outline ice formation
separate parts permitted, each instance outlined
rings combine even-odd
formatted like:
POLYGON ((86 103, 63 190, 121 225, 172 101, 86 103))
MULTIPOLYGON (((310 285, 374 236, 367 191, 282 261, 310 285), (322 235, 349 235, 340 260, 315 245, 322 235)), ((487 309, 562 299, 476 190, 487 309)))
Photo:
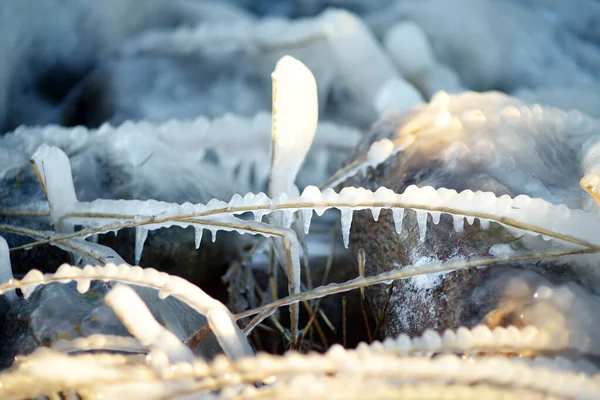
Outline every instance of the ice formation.
POLYGON ((279 61, 272 75, 273 83, 272 157, 269 192, 273 195, 293 192, 297 174, 311 146, 317 126, 318 115, 317 87, 314 77, 304 64, 293 58, 286 56, 279 61))
MULTIPOLYGON (((44 9, 0 5, 0 130, 14 129, 19 123, 86 123, 89 127, 19 127, 0 138, 0 230, 29 238, 12 249, 23 252, 50 244, 73 255, 72 263, 48 274, 46 264, 15 280, 4 239, 0 238, 0 290, 8 300, 12 319, 32 321, 30 336, 53 349, 39 349, 0 374, 0 397, 103 396, 107 398, 220 398, 353 396, 474 397, 506 396, 596 398, 599 389, 597 363, 598 344, 596 254, 599 247, 600 162, 596 120, 579 111, 595 115, 598 58, 593 23, 600 13, 598 4, 582 0, 576 8, 559 0, 497 1, 490 0, 372 1, 289 0, 254 3, 243 1, 154 0, 140 7, 129 1, 109 1, 103 8, 69 0, 63 17, 45 17, 44 9), (335 344, 323 355, 288 352, 284 357, 256 355, 248 342, 267 317, 280 324, 279 307, 290 306, 290 325, 277 327, 288 346, 301 345, 311 323, 321 321, 320 299, 357 289, 401 281, 424 297, 432 297, 447 273, 472 270, 499 271, 473 290, 473 302, 497 302, 480 326, 424 332, 412 338, 406 334, 346 350, 335 344), (97 235, 133 227, 131 262, 139 263, 152 238, 148 232, 171 227, 188 228, 192 246, 199 250, 205 228, 220 243, 222 230, 272 238, 287 281, 287 297, 260 284, 276 282, 276 270, 262 270, 244 257, 238 269, 257 281, 227 288, 256 299, 236 315, 196 285, 153 269, 129 266, 115 250, 97 242, 97 235), (385 234, 412 235, 407 265, 351 280, 323 280, 321 287, 311 282, 312 240, 321 241, 319 256, 341 254, 322 239, 337 211, 344 247, 350 246, 365 214, 379 224, 385 234), (477 229, 485 236, 508 231, 516 243, 496 243, 483 258, 419 253, 439 232, 458 233, 477 229), (343 181, 379 177, 399 166, 408 166, 400 187, 338 187, 343 181), (353 162, 334 172, 378 115, 383 116, 353 162), (548 275, 513 273, 518 262, 540 263, 548 275), (270 71, 284 54, 274 73, 273 124, 267 113, 270 71), (90 329, 91 320, 73 327, 79 313, 106 323, 106 332, 90 329), (304 332, 299 325, 301 303, 312 319, 304 332), (503 89, 516 97, 495 92, 451 94, 468 89, 503 89), (206 334, 226 355, 207 362, 214 354, 206 334), (506 286, 501 299, 489 299, 499 281, 506 286), (113 309, 123 324, 118 331, 107 314, 113 309), (40 184, 39 188, 28 165, 30 157, 40 184), (71 310, 62 320, 53 309, 71 310), (553 279, 564 265, 569 271, 553 279)), ((390 310, 413 312, 390 290, 390 310)), ((391 252, 379 235, 369 240, 391 252)), ((7 338, 31 345, 27 335, 7 338)), ((436 318, 431 301, 425 311, 436 318)))

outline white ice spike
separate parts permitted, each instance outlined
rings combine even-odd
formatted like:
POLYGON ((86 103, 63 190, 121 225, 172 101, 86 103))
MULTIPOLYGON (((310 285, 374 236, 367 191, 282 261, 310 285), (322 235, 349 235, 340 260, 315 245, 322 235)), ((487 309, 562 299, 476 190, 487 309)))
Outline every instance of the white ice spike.
POLYGON ((454 231, 458 233, 463 232, 464 228, 464 217, 460 215, 454 215, 453 218, 454 231))
POLYGON ((424 211, 416 211, 416 215, 419 232, 419 237, 421 242, 424 242, 426 237, 427 225, 427 221, 428 213, 424 211))
POLYGON ((370 209, 374 220, 376 223, 378 220, 380 215, 381 209, 380 207, 373 207, 370 209))
POLYGON ((396 233, 400 235, 402 233, 403 225, 404 214, 405 210, 402 208, 393 208, 392 210, 392 214, 395 226, 396 233))
POLYGON ((304 230, 304 233, 307 234, 309 233, 311 221, 312 220, 313 210, 311 209, 302 209, 301 212, 304 230))
POLYGON ((203 233, 203 229, 201 228, 196 227, 194 228, 195 242, 195 248, 198 249, 199 249, 202 238, 203 233))
POLYGON ((139 265, 141 258, 143 250, 143 247, 148 235, 148 230, 144 228, 140 227, 136 227, 135 242, 135 265, 139 265))
POLYGON ((353 216, 353 212, 351 208, 341 208, 341 226, 343 241, 345 248, 349 248, 349 242, 350 230, 353 216))

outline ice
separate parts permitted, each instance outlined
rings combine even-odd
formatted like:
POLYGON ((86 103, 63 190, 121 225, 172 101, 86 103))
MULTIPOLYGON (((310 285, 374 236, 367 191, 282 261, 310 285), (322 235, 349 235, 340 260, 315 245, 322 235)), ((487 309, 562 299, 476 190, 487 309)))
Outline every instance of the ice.
POLYGON ((146 241, 148 234, 148 230, 142 227, 136 227, 135 232, 135 265, 139 265, 141 258, 145 241, 146 241))
POLYGON ((273 144, 270 183, 270 191, 272 195, 290 192, 300 168, 311 146, 317 126, 318 116, 318 109, 317 90, 315 78, 309 69, 299 61, 286 55, 278 62, 272 75, 273 79, 273 103, 272 138, 273 144))
MULTIPOLYGON (((4 238, 0 236, 0 284, 8 282, 13 279, 12 268, 10 257, 8 244, 4 238)), ((18 299, 16 292, 11 290, 2 294, 11 302, 18 299)))
POLYGON ((71 206, 75 204, 77 200, 73 183, 71 167, 68 157, 60 149, 42 144, 31 158, 36 166, 50 205, 51 216, 55 225, 55 229, 60 232, 66 229, 60 220, 71 206))
POLYGON ((143 345, 147 345, 154 351, 158 350, 166 352, 170 362, 192 361, 194 356, 191 350, 177 339, 175 335, 163 327, 155 320, 147 306, 134 290, 124 285, 118 285, 106 295, 105 300, 133 336, 137 338, 143 345))
POLYGON ((332 50, 334 58, 339 69, 338 73, 341 77, 353 99, 364 107, 363 112, 371 115, 375 118, 373 107, 376 95, 391 79, 399 77, 391 61, 372 33, 358 17, 351 13, 344 10, 331 9, 324 12, 320 17, 327 27, 326 34, 332 50), (356 71, 363 71, 357 75, 356 71))
POLYGON ((203 232, 203 228, 197 227, 195 227, 194 230, 194 234, 195 248, 198 249, 200 248, 203 232))
POLYGON ((395 206, 392 210, 392 214, 394 222, 396 233, 400 235, 402 233, 403 225, 404 214, 405 210, 402 208, 395 208, 395 206))
POLYGON ((396 66, 405 78, 415 80, 425 75, 434 67, 436 62, 429 42, 421 28, 412 21, 403 21, 396 24, 386 32, 384 43, 386 49, 390 54, 396 66))
POLYGON ((373 143, 370 147, 367 153, 367 158, 370 163, 375 166, 382 163, 391 155, 394 150, 394 144, 391 140, 387 139, 382 139, 373 143))
POLYGON ((311 222, 313 214, 313 210, 311 209, 302 209, 301 212, 303 224, 303 226, 305 234, 308 234, 310 229, 311 222))
POLYGON ((426 237, 427 227, 427 223, 428 213, 425 211, 421 211, 417 210, 416 212, 416 216, 419 232, 419 237, 421 242, 424 242, 426 237))
POLYGON ((417 105, 423 102, 423 97, 413 86, 406 81, 400 78, 393 78, 385 83, 377 93, 374 102, 374 109, 380 114, 385 114, 392 111, 395 112, 409 112, 417 105))
POLYGON ((449 2, 442 0, 423 2, 396 2, 389 7, 382 8, 367 16, 368 23, 376 33, 382 36, 393 28, 399 21, 408 20, 418 25, 432 45, 435 58, 460 74, 461 79, 470 89, 485 90, 501 87, 509 91, 522 87, 542 87, 552 85, 568 86, 573 85, 589 85, 597 82, 596 68, 599 51, 584 39, 585 35, 597 38, 597 33, 585 25, 586 21, 595 20, 600 14, 600 7, 596 2, 584 1, 574 8, 561 1, 532 0, 525 3, 520 1, 464 0, 449 2), (561 42, 554 41, 555 37, 561 37, 561 42))
POLYGON ((462 232, 464 229, 464 217, 460 215, 453 215, 453 221, 454 231, 458 233, 462 232))
POLYGON ((348 248, 349 244, 350 231, 352 222, 353 212, 350 208, 343 207, 340 211, 341 211, 341 226, 343 241, 345 248, 348 248))
POLYGON ((374 221, 376 222, 378 221, 381 210, 381 208, 379 207, 371 207, 370 210, 372 214, 374 221))
POLYGON ((486 219, 482 218, 479 219, 481 229, 486 230, 488 230, 489 229, 490 221, 486 219))

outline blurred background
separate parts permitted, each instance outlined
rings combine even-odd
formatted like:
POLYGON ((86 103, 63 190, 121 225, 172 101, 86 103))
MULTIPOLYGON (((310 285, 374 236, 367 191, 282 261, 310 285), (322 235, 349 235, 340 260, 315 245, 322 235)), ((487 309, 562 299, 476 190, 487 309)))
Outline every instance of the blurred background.
POLYGON ((278 57, 286 53, 296 55, 313 70, 318 80, 322 118, 365 129, 386 105, 411 106, 415 101, 428 100, 438 89, 450 92, 500 90, 530 101, 581 110, 593 116, 600 115, 599 77, 600 73, 600 2, 591 0, 196 0, 3 0, 0 4, 0 132, 8 132, 20 125, 60 124, 96 127, 107 121, 116 124, 129 120, 165 121, 172 118, 217 117, 229 112, 247 117, 270 109, 270 73, 278 57), (364 29, 366 36, 352 35, 364 29))

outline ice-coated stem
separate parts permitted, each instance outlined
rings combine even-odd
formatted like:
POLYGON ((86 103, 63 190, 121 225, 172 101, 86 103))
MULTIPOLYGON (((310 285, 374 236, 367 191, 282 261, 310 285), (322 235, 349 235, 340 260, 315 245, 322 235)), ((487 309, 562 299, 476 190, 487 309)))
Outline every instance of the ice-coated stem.
POLYGON ((43 143, 32 156, 31 161, 39 181, 47 197, 50 208, 50 216, 57 232, 71 232, 73 227, 66 224, 62 221, 62 217, 69 212, 71 207, 77 203, 77 199, 73 182, 70 162, 66 154, 56 147, 52 147, 43 143))
MULTIPOLYGON (((12 267, 11 263, 9 250, 8 245, 5 239, 0 236, 0 283, 10 282, 13 280, 12 267)), ((14 289, 4 293, 4 295, 9 302, 13 302, 19 299, 14 289)))
POLYGON ((272 152, 269 191, 272 196, 292 191, 296 176, 311 146, 316 131, 318 120, 318 99, 316 81, 311 71, 301 62, 290 56, 285 56, 278 61, 272 76, 273 87, 272 122, 272 152))
POLYGON ((150 347, 151 352, 163 352, 167 356, 170 363, 185 361, 189 362, 193 360, 194 356, 191 350, 186 346, 171 332, 158 323, 154 318, 146 305, 133 289, 125 285, 119 284, 106 295, 105 300, 128 330, 143 345, 150 347))

